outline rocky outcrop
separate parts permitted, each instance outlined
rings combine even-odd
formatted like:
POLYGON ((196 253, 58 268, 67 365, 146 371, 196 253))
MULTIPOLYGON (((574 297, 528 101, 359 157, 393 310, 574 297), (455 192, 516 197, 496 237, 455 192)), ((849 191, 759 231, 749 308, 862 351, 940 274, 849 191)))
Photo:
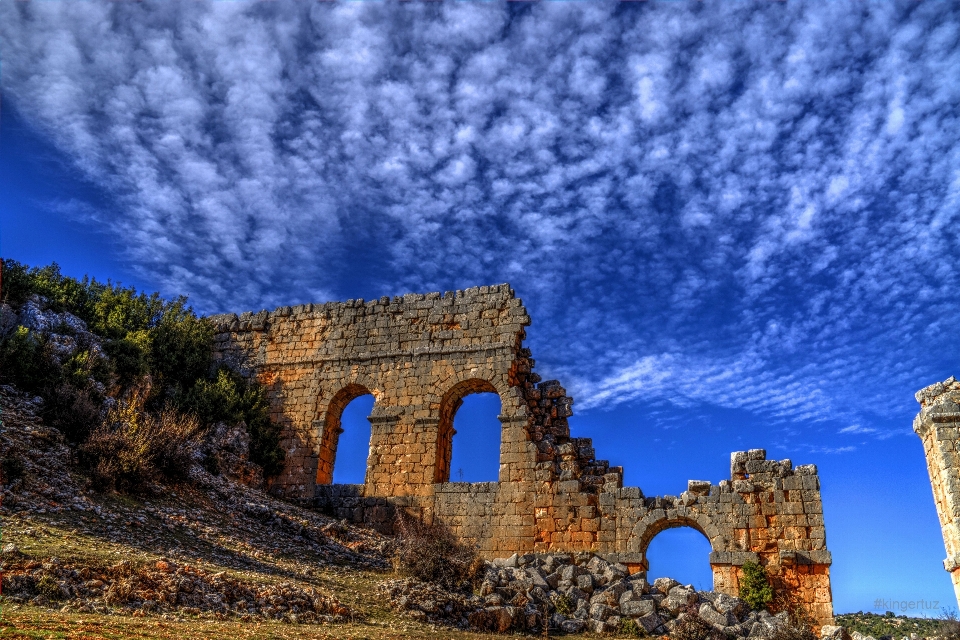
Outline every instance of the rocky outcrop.
POLYGON ((216 423, 205 435, 197 452, 199 461, 212 472, 219 474, 233 482, 255 488, 262 488, 264 484, 263 468, 250 460, 250 436, 244 424, 229 425, 224 423, 216 423))

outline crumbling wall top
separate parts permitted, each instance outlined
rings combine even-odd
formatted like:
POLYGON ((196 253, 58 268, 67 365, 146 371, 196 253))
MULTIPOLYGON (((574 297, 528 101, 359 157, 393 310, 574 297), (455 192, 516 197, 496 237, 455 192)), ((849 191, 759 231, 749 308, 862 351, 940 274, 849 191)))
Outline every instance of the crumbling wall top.
MULTIPOLYGON (((319 318, 355 323, 364 319, 384 318, 407 326, 413 317, 435 313, 479 313, 482 318, 482 312, 510 308, 509 323, 527 327, 531 321, 521 301, 509 284, 505 284, 475 287, 462 290, 398 296, 384 296, 374 300, 352 299, 342 302, 310 303, 294 306, 281 306, 272 311, 246 312, 239 314, 230 313, 209 316, 218 333, 266 330, 271 322, 284 318, 319 318)), ((467 330, 462 321, 449 320, 450 330, 467 330)))
POLYGON ((951 376, 947 380, 930 385, 922 389, 915 394, 916 399, 924 409, 936 404, 940 404, 941 399, 956 402, 960 395, 960 382, 955 377, 951 376))
POLYGON ((936 383, 918 391, 915 396, 921 407, 920 413, 915 417, 913 426, 915 431, 922 436, 927 426, 932 423, 955 423, 960 422, 960 382, 952 376, 945 381, 936 383))

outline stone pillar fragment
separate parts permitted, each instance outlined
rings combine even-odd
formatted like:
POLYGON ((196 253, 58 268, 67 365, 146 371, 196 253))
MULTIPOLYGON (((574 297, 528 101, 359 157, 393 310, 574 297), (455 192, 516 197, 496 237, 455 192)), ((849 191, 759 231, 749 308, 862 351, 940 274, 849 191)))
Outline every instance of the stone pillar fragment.
POLYGON ((945 545, 947 556, 944 562, 945 569, 950 573, 956 596, 960 605, 960 453, 958 449, 960 438, 960 382, 951 376, 946 381, 929 386, 917 392, 916 397, 921 406, 921 412, 914 418, 913 428, 922 440, 934 497, 945 545))

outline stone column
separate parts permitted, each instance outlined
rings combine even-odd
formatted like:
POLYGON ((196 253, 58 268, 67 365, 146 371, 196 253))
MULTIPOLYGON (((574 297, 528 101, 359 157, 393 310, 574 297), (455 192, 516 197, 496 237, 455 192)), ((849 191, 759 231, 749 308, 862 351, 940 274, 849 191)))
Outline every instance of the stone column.
POLYGON ((368 417, 371 427, 371 434, 370 451, 365 478, 365 495, 382 497, 396 495, 393 481, 399 467, 399 455, 394 451, 394 447, 397 443, 397 434, 400 415, 381 411, 378 415, 375 407, 374 415, 368 417))
POLYGON ((956 596, 960 605, 960 453, 958 449, 960 437, 960 383, 953 376, 945 381, 929 386, 916 393, 916 398, 922 409, 914 419, 913 428, 922 440, 934 497, 946 549, 945 569, 950 573, 956 596))

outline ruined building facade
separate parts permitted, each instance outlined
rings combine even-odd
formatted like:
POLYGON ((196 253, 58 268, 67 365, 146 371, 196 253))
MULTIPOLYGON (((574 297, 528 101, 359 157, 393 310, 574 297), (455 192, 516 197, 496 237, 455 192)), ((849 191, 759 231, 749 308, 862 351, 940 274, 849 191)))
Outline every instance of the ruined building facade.
POLYGON ((960 605, 960 443, 960 382, 951 377, 945 381, 929 386, 916 393, 916 398, 922 409, 914 420, 913 426, 923 443, 930 478, 947 554, 943 567, 950 573, 955 593, 960 605))
POLYGON ((646 549, 653 537, 668 527, 689 526, 707 536, 712 548, 710 558, 716 590, 736 595, 742 565, 750 560, 763 562, 777 585, 822 624, 832 619, 832 596, 818 475, 813 465, 793 467, 789 460, 767 460, 763 449, 732 454, 730 478, 719 482, 693 481, 677 496, 646 497, 638 487, 622 487, 622 469, 597 459, 589 438, 571 437, 568 425, 572 402, 558 381, 539 381, 530 351, 522 346, 530 316, 507 284, 460 291, 279 308, 274 311, 215 317, 219 358, 257 378, 269 391, 275 420, 282 425, 286 467, 270 488, 288 499, 310 500, 342 517, 388 529, 398 507, 428 520, 439 520, 491 558, 515 553, 590 550, 627 565, 632 571, 647 570, 646 549), (502 402, 499 482, 481 483, 450 482, 453 418, 465 395, 478 392, 497 392, 502 402), (352 398, 373 394, 372 433, 364 485, 331 485, 342 412, 352 398))

